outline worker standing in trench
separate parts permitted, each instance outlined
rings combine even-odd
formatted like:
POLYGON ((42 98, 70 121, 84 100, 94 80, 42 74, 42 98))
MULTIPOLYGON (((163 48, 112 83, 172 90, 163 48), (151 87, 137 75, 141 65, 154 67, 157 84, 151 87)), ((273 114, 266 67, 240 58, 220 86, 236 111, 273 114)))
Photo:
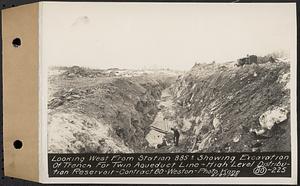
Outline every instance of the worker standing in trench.
POLYGON ((178 146, 180 134, 177 128, 173 128, 172 126, 171 130, 172 130, 174 134, 173 138, 175 146, 178 146))

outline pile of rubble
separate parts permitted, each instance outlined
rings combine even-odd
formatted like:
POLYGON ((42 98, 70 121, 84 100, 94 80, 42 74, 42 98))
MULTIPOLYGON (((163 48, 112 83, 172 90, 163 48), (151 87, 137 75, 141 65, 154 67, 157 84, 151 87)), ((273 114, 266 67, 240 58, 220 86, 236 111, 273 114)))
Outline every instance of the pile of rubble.
POLYGON ((67 70, 61 74, 62 77, 66 79, 80 78, 84 77, 91 78, 101 77, 105 76, 105 73, 100 70, 94 70, 77 66, 73 66, 68 68, 67 69, 67 70))
POLYGON ((81 99, 86 97, 87 95, 92 94, 93 94, 96 89, 88 89, 80 90, 72 88, 68 90, 62 89, 61 91, 57 92, 53 95, 55 97, 51 99, 48 104, 48 109, 53 109, 62 105, 66 102, 69 102, 75 100, 81 99))
POLYGON ((186 143, 189 147, 188 151, 199 152, 224 152, 255 151, 286 151, 290 150, 290 125, 289 121, 290 101, 289 79, 290 67, 289 63, 279 62, 274 63, 256 64, 245 65, 243 68, 237 67, 227 67, 223 65, 214 63, 208 64, 197 64, 187 73, 178 79, 175 85, 171 86, 178 108, 177 113, 179 117, 184 118, 185 123, 190 123, 182 125, 182 132, 187 136, 186 143), (196 140, 188 139, 192 138, 196 140))
MULTIPOLYGON (((149 126, 153 121, 158 110, 157 101, 161 95, 161 91, 166 84, 146 76, 138 77, 108 77, 95 79, 92 81, 88 78, 66 79, 62 75, 57 78, 53 78, 50 82, 50 87, 55 87, 54 92, 51 96, 53 98, 48 101, 48 114, 50 131, 48 136, 54 136, 48 147, 53 152, 60 152, 61 140, 64 144, 64 151, 73 152, 97 152, 101 153, 118 152, 142 152, 148 145, 145 137, 149 130, 149 126), (92 120, 87 123, 95 123, 92 127, 87 128, 86 120, 92 120), (105 133, 101 132, 98 128, 105 125, 105 133), (56 124, 58 120, 61 123, 65 122, 65 124, 56 124), (107 150, 103 150, 105 145, 107 150), (61 130, 65 132, 56 132, 61 130)), ((83 74, 84 72, 80 70, 76 74, 83 74)))

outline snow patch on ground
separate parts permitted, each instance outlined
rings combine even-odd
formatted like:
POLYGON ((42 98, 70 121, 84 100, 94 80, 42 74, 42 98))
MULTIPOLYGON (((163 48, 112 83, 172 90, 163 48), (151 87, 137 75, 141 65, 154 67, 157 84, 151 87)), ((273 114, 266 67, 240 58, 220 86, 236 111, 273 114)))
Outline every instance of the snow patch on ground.
POLYGON ((270 131, 274 125, 282 122, 286 120, 287 119, 287 115, 288 111, 285 109, 281 107, 276 107, 272 109, 265 112, 259 117, 259 121, 262 128, 269 129, 270 131))
POLYGON ((49 149, 48 147, 50 153, 70 153, 95 152, 108 153, 121 152, 128 153, 133 152, 122 143, 113 138, 110 134, 112 129, 107 125, 104 124, 93 118, 88 117, 82 114, 76 113, 57 113, 50 116, 48 126, 48 141, 49 149))

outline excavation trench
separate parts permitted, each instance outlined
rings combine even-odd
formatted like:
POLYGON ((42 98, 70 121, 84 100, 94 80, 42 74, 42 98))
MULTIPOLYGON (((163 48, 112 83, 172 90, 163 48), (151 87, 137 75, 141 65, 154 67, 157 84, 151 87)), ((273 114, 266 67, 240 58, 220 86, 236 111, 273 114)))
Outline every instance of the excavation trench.
POLYGON ((50 73, 48 87, 48 151, 52 153, 110 153, 157 152, 161 153, 174 152, 249 152, 290 151, 290 122, 289 118, 290 106, 290 75, 289 70, 291 65, 284 63, 268 63, 270 64, 250 65, 240 68, 222 64, 197 64, 189 71, 184 74, 166 72, 144 75, 144 71, 117 70, 113 75, 110 70, 94 70, 77 67, 61 67, 57 68, 63 73, 50 73), (176 126, 180 132, 179 147, 174 147, 173 140, 173 134, 170 128, 176 126), (280 123, 272 122, 278 120, 277 114, 273 116, 278 111, 282 111, 285 121, 280 123), (258 131, 271 122, 273 129, 261 134, 258 131), (166 137, 166 144, 158 148, 163 142, 166 137), (272 118, 263 120, 261 116, 272 118))
POLYGON ((159 110, 153 122, 150 126, 150 130, 148 134, 146 135, 146 139, 148 142, 150 147, 158 148, 157 147, 157 146, 163 143, 163 138, 167 138, 167 135, 171 135, 171 128, 177 126, 177 123, 175 119, 175 104, 173 101, 173 97, 170 92, 170 88, 165 88, 162 92, 161 98, 158 105, 159 110))

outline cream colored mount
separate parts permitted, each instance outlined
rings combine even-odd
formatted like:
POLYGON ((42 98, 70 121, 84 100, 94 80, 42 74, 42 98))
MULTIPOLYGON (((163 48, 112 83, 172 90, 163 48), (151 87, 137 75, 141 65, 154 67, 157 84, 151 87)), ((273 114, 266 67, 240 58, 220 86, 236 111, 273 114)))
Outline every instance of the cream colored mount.
POLYGON ((39 10, 39 4, 37 3, 2 10, 2 27, 3 49, 3 118, 4 166, 5 176, 20 178, 33 181, 39 181, 38 142, 39 136, 38 132, 39 124, 38 92, 39 72, 39 39, 39 26, 38 22, 39 10))
MULTIPOLYGON (((70 177, 68 178, 48 177, 47 164, 48 159, 46 143, 41 143, 40 139, 47 141, 47 125, 41 127, 40 109, 41 99, 39 91, 43 90, 40 85, 48 85, 43 83, 40 77, 40 49, 40 29, 42 28, 40 18, 44 16, 39 15, 42 4, 45 9, 46 4, 55 2, 40 2, 6 9, 1 11, 2 17, 3 69, 3 130, 4 168, 5 176, 13 177, 37 182, 50 183, 89 183, 118 184, 122 183, 131 184, 197 184, 201 183, 220 184, 231 184, 235 183, 246 184, 252 183, 257 184, 293 184, 297 182, 297 141, 293 138, 297 136, 296 105, 292 102, 291 111, 291 123, 296 124, 291 127, 292 143, 292 178, 274 177, 263 177, 221 178, 179 177, 145 177, 97 177, 92 178, 82 177, 70 177)), ((296 99, 296 91, 291 91, 292 101, 296 99)), ((296 76, 296 68, 291 67, 292 72, 290 76, 296 76)), ((296 86, 296 77, 293 81, 293 86, 296 86)), ((165 132, 164 130, 159 130, 156 126, 156 131, 165 132)), ((55 10, 51 15, 57 14, 55 10)), ((240 137, 232 140, 239 140, 240 137)))

